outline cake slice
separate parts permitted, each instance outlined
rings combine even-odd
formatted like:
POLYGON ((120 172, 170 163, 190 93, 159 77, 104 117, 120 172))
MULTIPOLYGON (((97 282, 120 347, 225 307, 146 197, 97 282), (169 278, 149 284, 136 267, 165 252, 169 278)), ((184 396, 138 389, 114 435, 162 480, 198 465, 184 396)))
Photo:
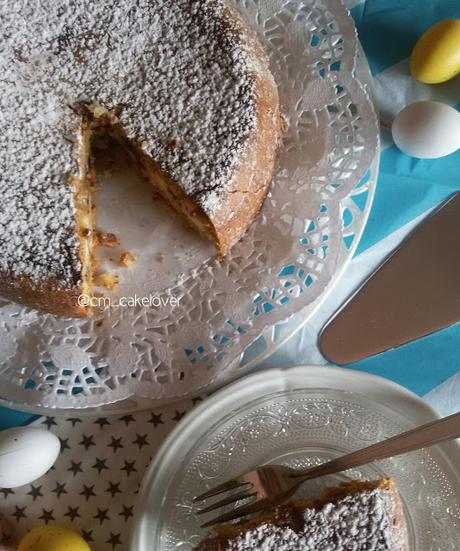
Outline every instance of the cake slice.
POLYGON ((400 497, 393 479, 384 479, 370 482, 353 481, 334 487, 328 488, 323 495, 309 500, 292 501, 269 512, 265 512, 253 519, 236 524, 222 524, 214 528, 212 533, 196 547, 194 551, 393 551, 408 551, 409 547, 406 523, 400 497))

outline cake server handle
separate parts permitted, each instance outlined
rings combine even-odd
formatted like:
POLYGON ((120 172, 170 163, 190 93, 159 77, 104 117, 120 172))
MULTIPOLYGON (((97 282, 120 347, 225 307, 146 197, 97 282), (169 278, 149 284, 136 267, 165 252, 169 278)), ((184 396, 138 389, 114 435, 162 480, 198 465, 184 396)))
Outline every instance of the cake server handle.
POLYGON ((386 439, 370 446, 337 458, 301 473, 292 474, 291 476, 302 481, 340 472, 374 462, 378 460, 389 458, 424 448, 449 440, 460 438, 460 412, 444 418, 431 422, 395 436, 386 439))

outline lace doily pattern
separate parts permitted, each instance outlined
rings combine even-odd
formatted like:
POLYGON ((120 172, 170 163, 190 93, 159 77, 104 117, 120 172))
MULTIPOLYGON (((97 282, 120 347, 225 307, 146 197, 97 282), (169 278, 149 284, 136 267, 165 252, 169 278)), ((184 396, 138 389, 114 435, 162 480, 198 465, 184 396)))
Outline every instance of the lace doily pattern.
POLYGON ((42 314, 0 300, 0 379, 3 403, 39 411, 54 408, 73 410, 103 407, 126 411, 190 395, 236 377, 276 347, 278 330, 286 320, 301 312, 305 321, 332 287, 352 255, 365 224, 375 186, 378 152, 378 127, 372 101, 355 73, 358 42, 352 19, 338 0, 231 0, 247 22, 255 29, 267 52, 282 100, 282 109, 288 124, 274 182, 260 215, 245 238, 233 249, 223 264, 211 259, 170 289, 181 300, 176 308, 113 308, 105 312, 103 319, 69 320, 42 314))

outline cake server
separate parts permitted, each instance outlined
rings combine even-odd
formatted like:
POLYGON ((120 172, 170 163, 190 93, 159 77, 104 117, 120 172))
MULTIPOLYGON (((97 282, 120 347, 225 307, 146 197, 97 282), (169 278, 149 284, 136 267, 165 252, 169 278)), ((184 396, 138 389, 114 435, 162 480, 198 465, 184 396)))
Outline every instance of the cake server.
POLYGON ((206 527, 236 519, 277 506, 291 497, 302 483, 309 480, 355 468, 375 461, 392 457, 431 446, 442 442, 460 437, 460 412, 450 416, 436 420, 384 440, 365 448, 350 453, 309 469, 302 471, 279 465, 266 465, 244 474, 212 489, 195 498, 194 501, 201 501, 234 490, 239 491, 197 512, 199 515, 213 511, 229 504, 248 499, 253 500, 204 524, 201 527, 206 527))
POLYGON ((432 213, 396 250, 370 277, 340 309, 325 326, 320 335, 319 344, 322 354, 331 362, 341 365, 357 361, 422 337, 460 321, 460 192, 456 192, 432 213))

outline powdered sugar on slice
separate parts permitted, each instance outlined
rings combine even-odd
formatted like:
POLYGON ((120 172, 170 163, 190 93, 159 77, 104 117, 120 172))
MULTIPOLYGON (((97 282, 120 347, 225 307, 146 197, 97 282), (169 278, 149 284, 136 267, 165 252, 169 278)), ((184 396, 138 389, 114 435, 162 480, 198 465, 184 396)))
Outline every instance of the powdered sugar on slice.
POLYGON ((375 551, 403 551, 405 548, 397 527, 392 526, 392 516, 393 508, 388 493, 378 489, 367 492, 363 492, 343 498, 335 504, 329 503, 319 510, 307 509, 303 511, 303 528, 298 532, 289 527, 276 526, 266 523, 246 532, 228 543, 225 551, 375 551))

